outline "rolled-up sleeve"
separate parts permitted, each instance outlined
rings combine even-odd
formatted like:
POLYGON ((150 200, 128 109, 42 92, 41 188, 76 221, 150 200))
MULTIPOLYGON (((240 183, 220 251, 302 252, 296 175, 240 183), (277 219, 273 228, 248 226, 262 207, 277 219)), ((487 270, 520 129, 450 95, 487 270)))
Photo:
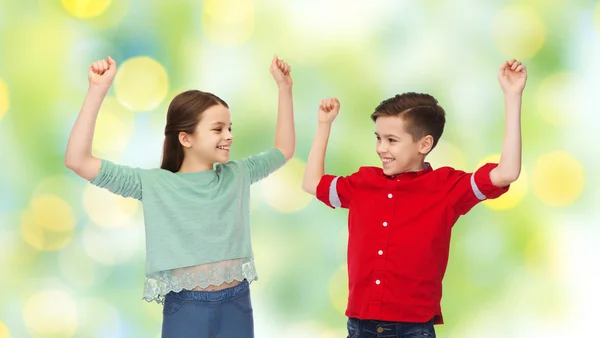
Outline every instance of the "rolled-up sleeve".
POLYGON ((509 186, 503 187, 497 187, 491 182, 490 173, 493 169, 497 167, 497 163, 487 163, 473 173, 467 173, 460 171, 455 171, 452 176, 451 182, 453 183, 449 194, 449 201, 453 206, 454 210, 461 215, 465 214, 476 205, 482 201, 489 199, 494 199, 499 197, 509 190, 509 186))
POLYGON ((332 208, 348 208, 351 202, 354 192, 360 181, 360 176, 359 171, 349 176, 336 176, 327 174, 323 176, 317 186, 316 197, 323 203, 332 208))
POLYGON ((283 166, 286 162, 285 156, 283 154, 278 148, 272 148, 271 149, 255 155, 246 158, 239 161, 241 168, 248 174, 251 184, 255 183, 265 178, 283 166))
POLYGON ((115 164, 106 160, 102 160, 101 166, 99 174, 90 181, 90 183, 101 188, 104 188, 113 193, 121 196, 134 198, 138 200, 142 200, 142 172, 144 169, 115 164))

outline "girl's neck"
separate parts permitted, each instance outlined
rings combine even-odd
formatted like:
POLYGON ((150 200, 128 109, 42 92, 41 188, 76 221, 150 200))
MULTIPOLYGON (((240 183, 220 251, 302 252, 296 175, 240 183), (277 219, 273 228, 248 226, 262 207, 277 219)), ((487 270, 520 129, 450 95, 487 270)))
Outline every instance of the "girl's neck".
POLYGON ((193 159, 188 156, 184 160, 178 172, 182 173, 195 172, 199 172, 203 171, 212 170, 213 168, 213 164, 211 164, 197 160, 193 159))

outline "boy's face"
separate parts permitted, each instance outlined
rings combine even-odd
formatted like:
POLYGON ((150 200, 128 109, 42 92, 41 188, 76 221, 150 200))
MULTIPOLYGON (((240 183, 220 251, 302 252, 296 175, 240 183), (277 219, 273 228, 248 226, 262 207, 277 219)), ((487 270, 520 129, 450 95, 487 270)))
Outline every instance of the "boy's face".
POLYGON ((421 140, 415 141, 411 135, 406 132, 404 120, 400 117, 396 116, 381 116, 375 121, 377 142, 376 150, 382 161, 382 167, 385 175, 390 176, 409 171, 417 171, 423 169, 423 163, 425 155, 428 150, 423 147, 425 137, 421 140))

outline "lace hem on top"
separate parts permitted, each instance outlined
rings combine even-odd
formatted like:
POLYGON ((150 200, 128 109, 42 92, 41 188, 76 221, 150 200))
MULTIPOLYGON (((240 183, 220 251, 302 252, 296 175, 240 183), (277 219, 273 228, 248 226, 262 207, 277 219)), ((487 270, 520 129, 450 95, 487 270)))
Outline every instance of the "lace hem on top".
POLYGON ((197 287, 205 288, 211 285, 217 286, 226 283, 230 283, 236 280, 241 282, 245 279, 250 283, 258 279, 253 259, 235 259, 176 269, 157 272, 146 277, 143 295, 143 299, 149 302, 155 301, 163 305, 165 296, 170 292, 179 292, 183 290, 191 290, 197 287))

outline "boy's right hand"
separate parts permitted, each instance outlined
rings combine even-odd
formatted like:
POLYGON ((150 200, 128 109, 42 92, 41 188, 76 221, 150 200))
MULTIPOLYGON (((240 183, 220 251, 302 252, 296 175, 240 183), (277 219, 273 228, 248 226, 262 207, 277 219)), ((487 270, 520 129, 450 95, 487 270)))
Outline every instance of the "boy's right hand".
POLYGON ((327 98, 329 99, 324 99, 320 101, 318 115, 318 122, 321 123, 331 124, 337 116, 340 108, 340 104, 337 98, 327 98))
POLYGON ((106 59, 100 60, 95 62, 89 67, 88 74, 89 83, 90 87, 110 87, 114 79, 116 72, 116 63, 110 56, 106 59))

